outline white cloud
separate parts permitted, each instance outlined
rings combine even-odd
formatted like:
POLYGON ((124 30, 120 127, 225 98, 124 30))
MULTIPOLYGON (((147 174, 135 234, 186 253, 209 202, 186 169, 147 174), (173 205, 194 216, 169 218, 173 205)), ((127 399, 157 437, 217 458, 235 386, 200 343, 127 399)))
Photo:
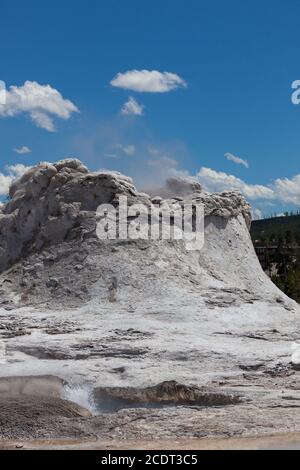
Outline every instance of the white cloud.
POLYGON ((43 112, 38 111, 34 111, 30 114, 33 121, 37 126, 38 127, 42 128, 50 132, 54 132, 55 130, 53 119, 45 113, 43 112))
POLYGON ((207 191, 213 192, 217 192, 236 189, 241 191, 247 199, 253 200, 272 201, 278 201, 285 204, 290 204, 300 207, 300 174, 295 175, 293 178, 280 178, 275 180, 267 185, 250 184, 232 175, 223 172, 219 172, 209 168, 202 167, 197 174, 197 176, 200 182, 207 191))
POLYGON ((26 81, 22 87, 12 86, 6 91, 6 103, 0 107, 0 116, 5 117, 12 117, 24 113, 29 114, 32 120, 37 126, 52 132, 55 130, 53 118, 58 118, 66 120, 75 112, 78 112, 78 109, 70 100, 64 99, 60 93, 49 85, 41 85, 36 82, 26 81))
POLYGON ((243 165, 244 166, 247 168, 249 168, 249 165, 248 161, 245 160, 228 152, 224 155, 226 159, 235 163, 239 165, 243 165))
POLYGON ((21 154, 26 154, 31 153, 31 149, 30 148, 26 146, 23 146, 19 148, 15 148, 14 151, 17 153, 23 155, 21 154))
POLYGON ((115 147, 117 149, 119 149, 128 156, 131 156, 135 154, 136 153, 136 149, 134 145, 129 145, 125 146, 121 144, 116 144, 115 147))
POLYGON ((254 220, 258 220, 263 219, 263 214, 261 210, 257 208, 255 208, 253 207, 251 211, 252 215, 252 219, 254 220))
POLYGON ((131 70, 124 73, 119 73, 112 79, 110 83, 112 86, 134 91, 139 92, 160 93, 164 93, 180 87, 187 87, 187 83, 179 76, 175 73, 144 70, 131 70))
POLYGON ((300 173, 291 179, 287 178, 280 179, 276 179, 273 184, 275 194, 283 201, 287 203, 290 203, 294 205, 300 206, 300 173))
POLYGON ((12 180, 11 179, 8 175, 3 175, 5 174, 0 173, 0 196, 7 195, 9 190, 9 186, 10 186, 12 180))
POLYGON ((4 173, 0 172, 0 196, 3 196, 8 194, 11 183, 16 179, 20 177, 29 169, 30 169, 30 166, 26 166, 22 164, 15 164, 17 165, 12 165, 6 166, 6 173, 8 174, 2 174, 4 173))
POLYGON ((197 174, 198 179, 205 189, 211 192, 217 192, 236 189, 240 190, 245 196, 247 198, 255 200, 256 199, 275 199, 274 190, 270 187, 262 185, 254 184, 249 184, 238 178, 232 175, 223 172, 219 172, 209 168, 202 167, 197 174))
POLYGON ((5 104, 6 98, 6 86, 4 81, 0 80, 0 106, 4 104, 5 104))
POLYGON ((6 169, 9 173, 14 179, 19 178, 27 171, 32 167, 30 166, 25 166, 24 164, 18 163, 18 164, 6 166, 6 169))
POLYGON ((135 115, 140 116, 144 114, 144 106, 136 101, 133 97, 130 96, 128 100, 123 106, 121 109, 121 114, 124 115, 135 115))

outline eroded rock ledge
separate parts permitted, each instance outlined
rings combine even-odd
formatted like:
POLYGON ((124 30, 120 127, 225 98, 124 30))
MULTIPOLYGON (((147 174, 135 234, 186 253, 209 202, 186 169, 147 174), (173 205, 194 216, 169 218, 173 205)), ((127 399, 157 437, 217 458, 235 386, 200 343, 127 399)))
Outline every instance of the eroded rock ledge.
POLYGON ((94 390, 94 394, 95 400, 115 400, 121 403, 137 407, 140 406, 179 405, 212 406, 223 406, 236 404, 241 401, 239 395, 227 394, 213 390, 204 389, 194 386, 189 386, 178 383, 175 381, 165 381, 155 386, 143 388, 127 387, 128 388, 120 387, 99 387, 94 390))

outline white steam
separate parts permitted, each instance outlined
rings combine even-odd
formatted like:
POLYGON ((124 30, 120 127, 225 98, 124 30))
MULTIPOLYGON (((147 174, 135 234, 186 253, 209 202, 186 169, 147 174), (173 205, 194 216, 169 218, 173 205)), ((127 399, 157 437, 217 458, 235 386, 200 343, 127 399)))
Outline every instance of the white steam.
POLYGON ((93 398, 92 389, 88 384, 68 384, 64 386, 62 398, 66 400, 71 401, 89 410, 90 412, 95 413, 96 409, 96 406, 93 398))

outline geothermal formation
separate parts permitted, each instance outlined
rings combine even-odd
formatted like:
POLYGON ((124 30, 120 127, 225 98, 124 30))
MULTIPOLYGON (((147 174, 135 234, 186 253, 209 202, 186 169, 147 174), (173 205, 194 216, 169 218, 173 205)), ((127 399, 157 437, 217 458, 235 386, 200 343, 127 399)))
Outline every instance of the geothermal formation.
POLYGON ((79 160, 66 160, 53 164, 43 163, 31 169, 11 186, 9 199, 0 210, 0 439, 64 438, 135 439, 171 439, 261 435, 297 431, 300 427, 300 374, 298 363, 297 342, 300 338, 300 312, 298 306, 275 287, 263 272, 256 257, 249 234, 251 220, 249 206, 238 192, 211 194, 203 192, 200 185, 181 180, 171 180, 160 194, 150 196, 137 190, 130 178, 111 172, 90 172, 79 160), (119 196, 126 196, 130 205, 140 203, 149 208, 201 203, 205 211, 205 243, 201 250, 189 251, 182 240, 102 240, 97 237, 97 207, 102 204, 117 205, 119 196))

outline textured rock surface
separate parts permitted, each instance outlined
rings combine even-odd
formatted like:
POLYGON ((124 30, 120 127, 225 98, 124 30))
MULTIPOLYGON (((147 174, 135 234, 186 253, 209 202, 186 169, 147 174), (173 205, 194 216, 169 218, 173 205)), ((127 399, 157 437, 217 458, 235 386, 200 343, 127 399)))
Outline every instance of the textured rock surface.
POLYGON ((69 238, 73 239, 83 237, 94 228, 95 220, 94 213, 100 204, 110 202, 118 192, 130 196, 136 195, 136 191, 131 182, 128 178, 108 173, 89 174, 87 169, 77 160, 66 160, 53 164, 43 163, 31 169, 10 187, 11 200, 3 207, 0 216, 0 272, 9 267, 19 258, 44 247, 50 244, 54 244, 69 238))
MULTIPOLYGON (((116 290, 125 292, 133 284, 137 289, 137 267, 141 269, 149 279, 141 286, 144 293, 152 285, 155 290, 159 276, 172 279, 172 284, 179 282, 188 285, 192 282, 200 287, 214 287, 218 278, 223 283, 245 291, 262 293, 261 283, 268 284, 268 293, 276 290, 261 272, 252 247, 246 227, 250 224, 250 208, 238 192, 208 195, 201 192, 195 183, 186 183, 189 188, 198 191, 180 199, 154 200, 155 206, 173 207, 187 203, 202 203, 205 208, 206 241, 203 251, 189 256, 181 242, 150 241, 140 240, 126 242, 121 240, 107 243, 98 240, 95 233, 96 223, 95 211, 101 203, 115 204, 119 195, 127 196, 129 204, 142 202, 149 207, 154 207, 150 197, 138 193, 130 179, 119 174, 99 172, 91 174, 78 160, 66 160, 55 164, 43 163, 27 172, 22 178, 13 184, 10 190, 11 199, 4 207, 0 216, 0 272, 6 271, 0 279, 1 304, 11 308, 18 306, 44 303, 49 307, 60 305, 74 307, 91 299, 91 288, 102 277, 105 301, 111 280, 116 277, 116 290), (165 269, 153 270, 158 258, 166 259, 165 269)), ((184 184, 172 181, 172 187, 186 188, 184 184)), ((165 288, 169 282, 165 278, 165 288)))
MULTIPOLYGON (((300 322, 299 307, 276 288, 262 271, 254 251, 249 234, 250 214, 249 206, 239 193, 205 194, 198 186, 195 193, 164 199, 138 193, 130 179, 118 174, 106 172, 91 173, 76 159, 50 164, 42 164, 31 170, 12 186, 9 200, 0 213, 0 376, 51 374, 78 385, 124 389, 151 387, 165 381, 177 381, 186 387, 193 386, 225 395, 236 394, 244 398, 242 403, 217 410, 194 410, 183 407, 159 410, 124 410, 113 415, 91 418, 89 422, 63 423, 55 429, 59 436, 83 435, 100 435, 133 438, 152 437, 173 431, 190 436, 220 433, 233 435, 254 432, 256 423, 267 433, 276 421, 276 431, 297 429, 300 372, 291 366, 292 344, 300 339, 300 322), (149 207, 199 202, 205 206, 205 244, 201 251, 187 251, 183 241, 115 240, 100 241, 96 235, 96 210, 100 203, 116 204, 118 195, 126 195, 130 205, 140 201, 149 207), (266 414, 265 422, 257 412, 257 406, 266 414)), ((32 436, 53 435, 45 425, 42 432, 35 426, 32 436)))
POLYGON ((222 406, 239 403, 239 397, 236 395, 228 395, 214 392, 209 392, 207 389, 203 390, 194 386, 186 386, 175 381, 167 381, 152 387, 141 388, 127 387, 129 388, 115 387, 99 387, 94 389, 94 396, 95 400, 99 399, 103 401, 107 399, 119 401, 124 404, 139 406, 146 405, 165 405, 169 404, 180 405, 215 406, 222 406))
POLYGON ((57 377, 51 376, 42 376, 36 377, 32 376, 24 377, 0 377, 0 397, 24 397, 28 396, 32 397, 35 396, 58 397, 58 398, 62 396, 64 382, 57 377))
MULTIPOLYGON (((7 439, 16 438, 25 438, 42 436, 47 437, 53 437, 58 434, 63 422, 68 422, 73 418, 86 418, 92 415, 88 411, 76 404, 55 397, 31 396, 24 397, 0 397, 0 420, 1 438, 7 439)), ((70 431, 74 434, 74 430, 70 427, 70 431)))

